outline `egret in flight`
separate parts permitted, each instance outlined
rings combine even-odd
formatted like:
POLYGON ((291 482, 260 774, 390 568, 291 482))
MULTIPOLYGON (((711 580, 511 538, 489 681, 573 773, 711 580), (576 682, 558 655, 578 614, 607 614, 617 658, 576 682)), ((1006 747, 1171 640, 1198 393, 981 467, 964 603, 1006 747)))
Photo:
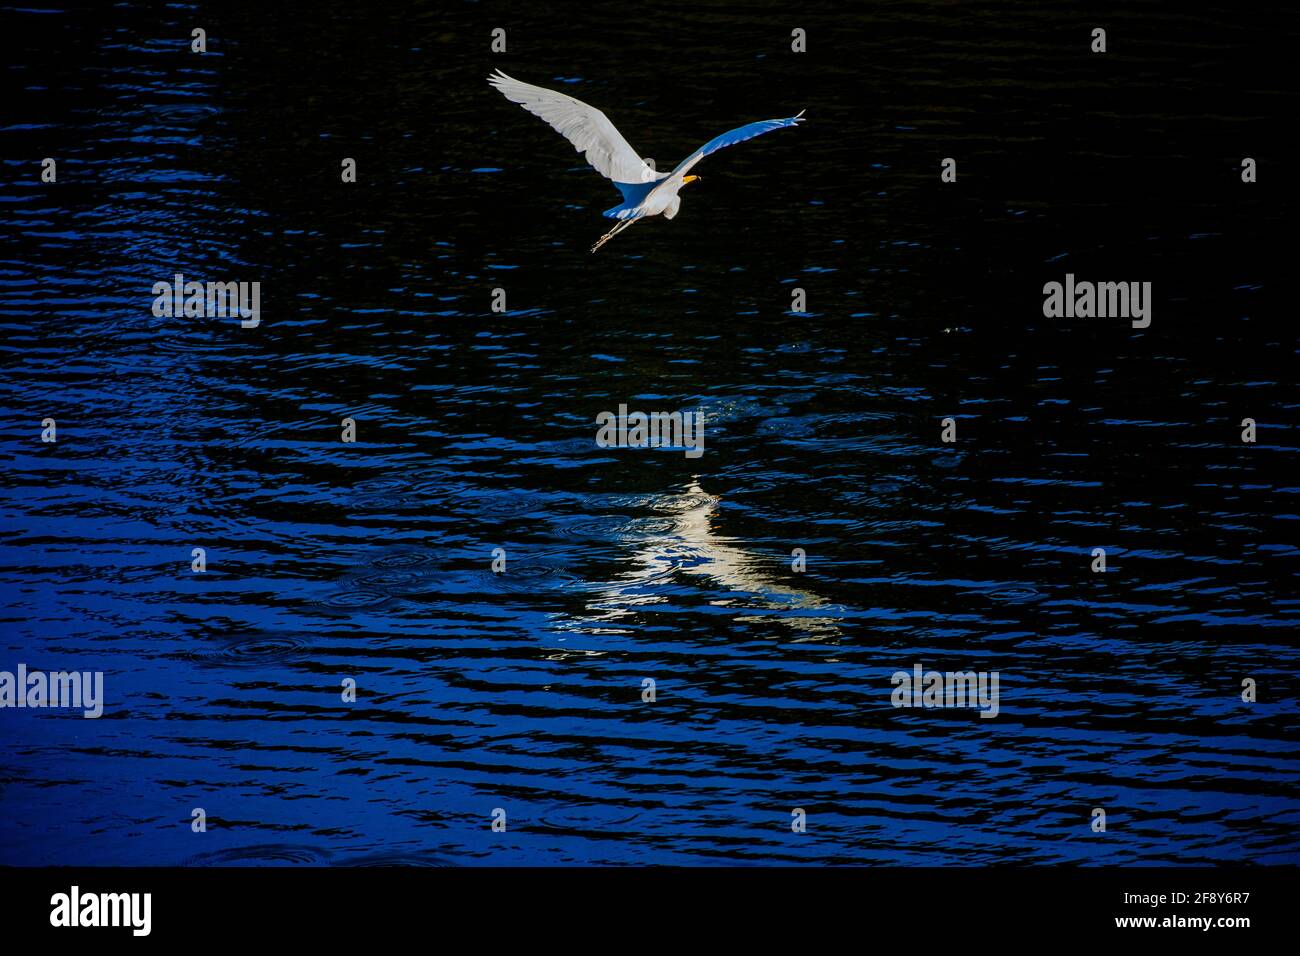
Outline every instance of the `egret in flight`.
POLYGON ((803 110, 795 117, 757 121, 734 129, 712 139, 683 160, 671 173, 658 173, 640 157, 602 111, 565 94, 517 81, 499 70, 488 78, 489 82, 507 98, 542 119, 571 142, 597 172, 612 181, 622 194, 622 202, 602 214, 620 221, 590 249, 593 253, 614 236, 642 218, 659 215, 671 220, 680 209, 680 189, 702 177, 687 174, 701 159, 718 150, 777 129, 794 126, 803 121, 803 110))

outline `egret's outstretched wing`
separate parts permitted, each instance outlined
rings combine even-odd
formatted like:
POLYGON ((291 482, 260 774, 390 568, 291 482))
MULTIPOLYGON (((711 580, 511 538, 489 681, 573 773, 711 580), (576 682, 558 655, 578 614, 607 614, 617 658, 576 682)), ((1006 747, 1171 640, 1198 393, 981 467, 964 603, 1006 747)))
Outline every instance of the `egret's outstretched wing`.
POLYGON ((657 174, 642 159, 601 111, 565 94, 517 81, 499 70, 487 80, 508 99, 541 118, 570 141, 578 152, 584 153, 591 166, 602 175, 618 183, 647 183, 664 178, 666 174, 657 174))
POLYGON ((802 110, 796 117, 758 121, 729 131, 716 137, 697 150, 680 163, 669 176, 673 179, 684 177, 689 170, 705 157, 721 149, 778 129, 794 126, 804 121, 802 110))

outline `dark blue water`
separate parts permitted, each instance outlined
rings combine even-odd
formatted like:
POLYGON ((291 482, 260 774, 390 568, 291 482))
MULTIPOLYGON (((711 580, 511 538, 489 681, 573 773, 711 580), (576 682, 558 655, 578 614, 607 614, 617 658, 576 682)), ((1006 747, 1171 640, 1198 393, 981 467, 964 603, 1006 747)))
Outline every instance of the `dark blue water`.
POLYGON ((1296 32, 1281 8, 1206 7, 900 3, 869 11, 665 2, 647 10, 472 4, 99 5, 77 10, 52 1, 2 12, 10 39, 0 124, 0 460, 0 666, 104 672, 105 714, 0 708, 0 862, 21 864, 1108 863, 1300 862, 1296 333, 1276 239, 1291 220, 1279 130, 1298 102, 1265 64, 1296 32), (617 194, 555 134, 483 81, 494 67, 599 105, 663 169, 731 125, 808 110, 808 122, 709 157, 675 221, 642 223, 589 256, 617 194), (595 447, 595 416, 622 403, 644 410, 705 409, 705 454, 595 447), (1153 323, 1043 317, 1041 286, 1070 272, 1082 279, 1153 282, 1153 323), (175 275, 262 282, 261 326, 220 318, 154 317, 150 287, 175 275), (892 707, 890 675, 914 666, 1000 673, 1000 713, 892 707), (1109 27, 1110 53, 1088 52, 1095 25, 1109 27), (189 53, 191 27, 208 30, 209 53, 189 53), (808 53, 790 53, 791 28, 808 30, 808 53), (958 158, 958 182, 940 183, 939 162, 958 158), (1258 159, 1259 182, 1241 183, 1242 157, 1258 159), (340 183, 341 158, 357 159, 358 183, 340 183), (57 183, 39 181, 43 157, 58 158, 57 183), (488 50, 496 26, 507 30, 508 53, 488 50), (807 811, 807 833, 791 832, 791 809, 807 811))

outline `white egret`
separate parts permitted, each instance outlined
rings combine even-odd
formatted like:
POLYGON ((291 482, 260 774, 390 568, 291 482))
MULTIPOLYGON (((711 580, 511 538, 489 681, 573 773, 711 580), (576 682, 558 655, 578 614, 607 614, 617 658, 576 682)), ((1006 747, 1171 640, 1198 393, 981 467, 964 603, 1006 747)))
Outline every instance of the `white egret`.
POLYGON ((802 123, 803 110, 795 117, 757 121, 734 129, 714 138, 691 154, 670 173, 658 173, 639 156, 602 111, 565 94, 517 81, 499 70, 487 80, 507 98, 542 119, 571 142, 597 172, 611 180, 622 194, 623 202, 603 212, 606 217, 618 219, 619 223, 599 239, 591 249, 593 253, 612 237, 642 218, 659 215, 671 220, 680 209, 680 188, 701 178, 687 173, 704 157, 718 150, 768 132, 802 123))

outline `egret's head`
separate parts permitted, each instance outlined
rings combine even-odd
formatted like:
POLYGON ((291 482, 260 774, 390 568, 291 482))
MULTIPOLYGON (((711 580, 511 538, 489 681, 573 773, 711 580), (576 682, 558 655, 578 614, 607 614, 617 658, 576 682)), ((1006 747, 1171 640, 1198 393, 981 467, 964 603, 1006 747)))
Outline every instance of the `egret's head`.
POLYGON ((683 178, 683 186, 691 183, 698 180, 701 180, 701 177, 696 175, 688 175, 683 178))

